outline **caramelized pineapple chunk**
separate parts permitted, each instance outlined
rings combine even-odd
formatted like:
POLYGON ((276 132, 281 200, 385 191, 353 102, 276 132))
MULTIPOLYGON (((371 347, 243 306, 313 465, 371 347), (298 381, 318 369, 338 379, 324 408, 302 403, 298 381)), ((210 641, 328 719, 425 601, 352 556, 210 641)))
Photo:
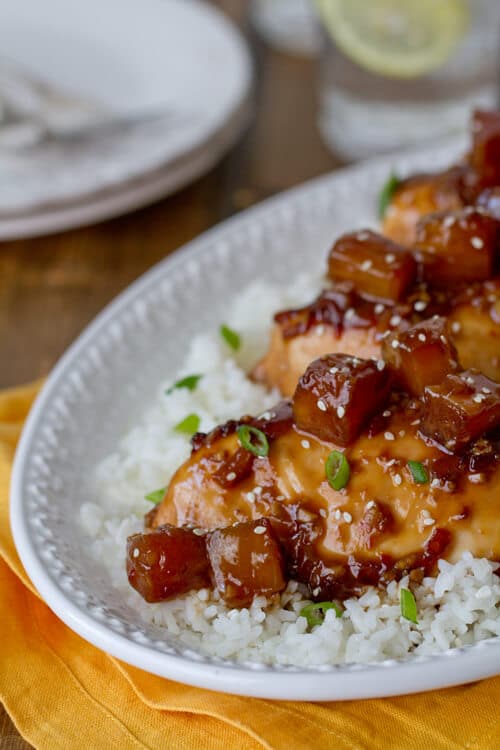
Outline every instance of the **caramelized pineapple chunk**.
POLYGON ((471 369, 456 375, 451 373, 438 385, 428 386, 424 392, 424 412, 421 427, 422 433, 450 451, 456 453, 488 431, 500 426, 500 385, 491 380, 478 371, 471 369))
POLYGON ((473 116, 472 129, 472 150, 470 156, 470 163, 477 176, 479 184, 483 187, 500 185, 500 112, 492 111, 476 111, 473 116))
POLYGON ((447 374, 455 372, 458 368, 457 360, 458 356, 454 346, 448 337, 446 318, 436 316, 431 319, 422 322, 406 330, 394 332, 382 341, 382 357, 395 373, 398 384, 405 390, 414 395, 422 394, 426 386, 440 383, 447 374))
POLYGON ((348 445, 358 436, 368 420, 382 407, 389 393, 391 378, 382 361, 364 360, 344 354, 331 354, 320 358, 311 363, 300 379, 293 398, 293 411, 297 427, 321 439, 343 446, 348 445))
POLYGON ((244 606, 250 604, 255 595, 269 595, 283 590, 286 586, 284 560, 270 523, 268 519, 261 518, 253 522, 241 523, 214 531, 209 535, 207 546, 215 584, 220 594, 230 606, 244 606))
POLYGON ((244 448, 238 448, 234 454, 220 465, 217 470, 213 473, 213 477, 222 487, 226 488, 233 487, 237 485, 251 474, 254 460, 254 455, 244 448))
POLYGON ((421 259, 424 280, 435 286, 446 286, 450 283, 487 280, 493 273, 495 253, 497 248, 499 224, 493 217, 478 209, 469 207, 460 212, 435 214, 422 218, 418 224, 416 247, 421 259))
POLYGON ((167 599, 189 591, 210 585, 210 567, 204 537, 196 535, 193 530, 169 525, 164 525, 147 534, 134 534, 128 538, 126 567, 129 582, 147 602, 155 602, 167 599))
POLYGON ((371 299, 398 302, 416 278, 416 263, 410 252, 384 237, 369 230, 343 235, 334 245, 329 255, 328 264, 328 276, 335 281, 349 281, 353 283, 357 292, 371 299))

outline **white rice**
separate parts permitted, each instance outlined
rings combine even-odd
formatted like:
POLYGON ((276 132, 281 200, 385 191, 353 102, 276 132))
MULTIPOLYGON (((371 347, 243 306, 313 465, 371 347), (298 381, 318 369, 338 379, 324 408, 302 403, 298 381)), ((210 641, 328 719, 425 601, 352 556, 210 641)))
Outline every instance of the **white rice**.
POLYGON ((310 632, 300 610, 309 603, 305 588, 292 581, 280 596, 255 598, 249 609, 229 609, 213 591, 203 590, 157 604, 147 604, 128 584, 124 565, 126 537, 143 529, 143 516, 152 506, 144 497, 147 492, 167 484, 173 473, 190 453, 189 439, 173 431, 173 427, 189 413, 201 416, 200 430, 207 431, 217 424, 246 413, 260 413, 275 404, 279 396, 251 382, 244 373, 265 352, 271 317, 276 309, 308 303, 317 293, 320 286, 319 276, 303 276, 286 289, 263 282, 252 283, 238 298, 224 321, 241 334, 242 348, 234 355, 216 331, 201 334, 194 339, 181 370, 159 388, 156 399, 140 423, 123 438, 115 451, 98 465, 95 478, 98 503, 85 503, 79 514, 84 531, 90 539, 91 555, 108 571, 113 584, 146 621, 160 625, 186 646, 211 656, 239 661, 302 666, 374 661, 442 651, 500 634, 500 580, 493 572, 499 564, 465 554, 455 566, 440 560, 438 575, 412 587, 417 602, 418 626, 401 617, 399 589, 408 586, 408 579, 391 583, 385 592, 370 587, 362 597, 347 600, 342 618, 329 609, 323 623, 310 632), (194 393, 180 388, 167 395, 165 391, 175 380, 192 373, 204 373, 194 393))

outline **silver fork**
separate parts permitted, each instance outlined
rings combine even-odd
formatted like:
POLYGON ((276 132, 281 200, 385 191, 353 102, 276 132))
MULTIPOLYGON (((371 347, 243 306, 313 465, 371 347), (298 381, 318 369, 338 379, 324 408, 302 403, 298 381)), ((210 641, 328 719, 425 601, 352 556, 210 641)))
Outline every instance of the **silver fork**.
POLYGON ((164 122, 166 126, 181 123, 183 118, 175 117, 170 109, 163 109, 140 112, 122 115, 111 113, 96 102, 64 93, 39 78, 21 70, 18 66, 0 61, 0 149, 17 150, 25 150, 54 143, 64 145, 78 145, 84 142, 102 137, 119 136, 137 127, 164 122))

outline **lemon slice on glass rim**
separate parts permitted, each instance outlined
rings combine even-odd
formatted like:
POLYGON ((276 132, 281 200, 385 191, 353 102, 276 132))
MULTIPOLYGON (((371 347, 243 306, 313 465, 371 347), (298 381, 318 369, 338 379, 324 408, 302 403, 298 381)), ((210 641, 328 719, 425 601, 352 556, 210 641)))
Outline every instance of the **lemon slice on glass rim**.
POLYGON ((320 14, 325 26, 337 45, 345 54, 362 67, 372 72, 392 77, 405 78, 415 77, 431 72, 445 63, 466 31, 469 21, 469 13, 466 0, 317 0, 320 14))

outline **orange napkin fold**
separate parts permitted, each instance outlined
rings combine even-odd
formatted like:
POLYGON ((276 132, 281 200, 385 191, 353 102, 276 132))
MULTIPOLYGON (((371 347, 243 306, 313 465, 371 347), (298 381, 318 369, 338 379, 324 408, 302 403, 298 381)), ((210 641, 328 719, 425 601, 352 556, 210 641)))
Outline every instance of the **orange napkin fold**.
POLYGON ((500 678, 440 691, 388 699, 319 704, 260 700, 214 693, 158 678, 122 663, 88 644, 64 625, 40 599, 22 567, 13 544, 8 519, 8 489, 13 453, 25 418, 41 384, 0 392, 0 642, 0 698, 22 735, 37 748, 69 750, 84 748, 130 750, 141 748, 162 748, 218 750, 300 750, 313 747, 317 750, 421 750, 426 747, 435 750, 497 750, 500 746, 500 678))

